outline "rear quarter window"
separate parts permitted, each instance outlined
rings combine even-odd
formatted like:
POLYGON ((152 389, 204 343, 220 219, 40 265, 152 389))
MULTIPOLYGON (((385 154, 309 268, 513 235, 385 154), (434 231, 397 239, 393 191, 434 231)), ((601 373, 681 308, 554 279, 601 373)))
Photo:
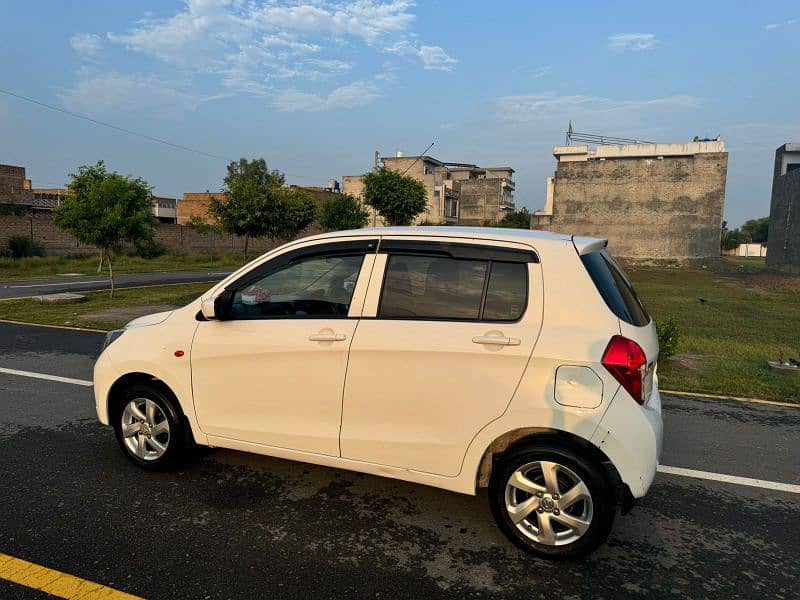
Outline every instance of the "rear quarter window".
POLYGON ((635 326, 644 326, 650 322, 650 317, 630 282, 622 270, 610 256, 603 250, 582 255, 581 259, 595 286, 609 308, 617 317, 635 326))

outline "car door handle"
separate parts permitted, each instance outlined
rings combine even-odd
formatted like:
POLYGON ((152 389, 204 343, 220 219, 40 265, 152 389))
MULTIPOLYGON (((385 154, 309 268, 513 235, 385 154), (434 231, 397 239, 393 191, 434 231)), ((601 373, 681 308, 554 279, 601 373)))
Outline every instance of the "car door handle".
POLYGON ((347 338, 346 334, 341 333, 327 332, 319 332, 309 336, 308 340, 313 341, 329 342, 338 341, 343 341, 347 338))
POLYGON ((519 338, 515 338, 495 336, 477 336, 472 338, 473 343, 479 344, 509 346, 516 346, 521 344, 521 340, 519 338))

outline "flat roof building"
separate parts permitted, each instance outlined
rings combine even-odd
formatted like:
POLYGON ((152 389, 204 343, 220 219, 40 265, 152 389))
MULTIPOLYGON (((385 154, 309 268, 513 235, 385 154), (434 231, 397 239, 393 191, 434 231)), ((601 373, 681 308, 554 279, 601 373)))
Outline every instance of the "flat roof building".
POLYGON ((638 259, 691 259, 719 257, 728 157, 723 141, 712 140, 665 144, 646 143, 582 145, 557 146, 552 150, 557 162, 555 175, 547 180, 545 207, 533 215, 533 228, 607 238, 610 250, 617 256, 638 259))

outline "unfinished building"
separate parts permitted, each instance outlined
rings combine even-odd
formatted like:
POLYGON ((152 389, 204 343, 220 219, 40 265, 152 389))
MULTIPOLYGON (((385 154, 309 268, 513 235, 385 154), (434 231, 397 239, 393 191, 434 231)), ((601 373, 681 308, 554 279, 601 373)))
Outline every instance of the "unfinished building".
POLYGON ((800 143, 786 143, 776 150, 772 190, 766 263, 768 268, 800 275, 800 143))
POLYGON ((607 138, 597 138, 594 149, 588 144, 557 146, 552 150, 557 163, 554 177, 548 178, 545 208, 533 214, 533 229, 547 229, 559 232, 608 238, 610 249, 616 256, 633 259, 679 260, 719 257, 728 157, 723 143, 720 139, 666 144, 644 143, 608 143, 607 138))

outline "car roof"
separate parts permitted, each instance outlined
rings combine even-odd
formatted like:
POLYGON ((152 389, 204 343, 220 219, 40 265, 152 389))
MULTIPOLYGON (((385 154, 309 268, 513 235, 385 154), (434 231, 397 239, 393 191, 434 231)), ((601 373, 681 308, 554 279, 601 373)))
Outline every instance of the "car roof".
POLYGON ((586 237, 541 230, 530 230, 507 228, 451 226, 410 226, 408 227, 376 227, 339 231, 315 235, 305 239, 309 240, 318 239, 332 239, 356 235, 434 237, 469 238, 528 243, 573 243, 580 254, 605 247, 607 241, 600 238, 586 237))

